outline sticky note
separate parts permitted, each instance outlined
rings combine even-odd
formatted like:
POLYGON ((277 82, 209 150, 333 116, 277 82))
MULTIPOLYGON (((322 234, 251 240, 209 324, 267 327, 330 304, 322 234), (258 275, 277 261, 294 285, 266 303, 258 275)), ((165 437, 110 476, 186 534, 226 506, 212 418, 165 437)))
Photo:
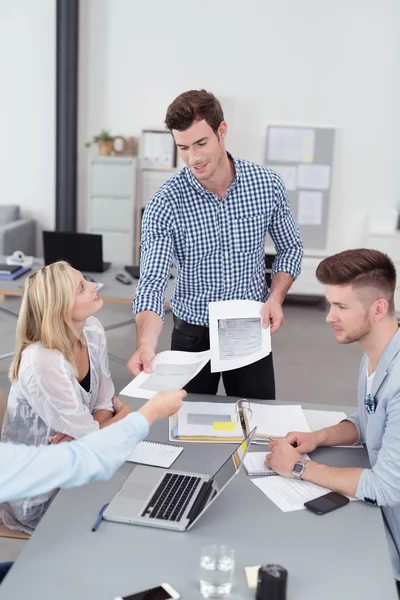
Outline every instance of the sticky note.
POLYGON ((258 581, 258 573, 260 566, 260 565, 256 566, 251 566, 245 567, 245 573, 248 587, 251 589, 256 589, 258 581))
POLYGON ((222 422, 214 421, 213 424, 213 429, 219 431, 235 431, 236 427, 236 423, 234 421, 222 422))
POLYGON ((240 446, 240 450, 244 453, 247 449, 248 445, 246 440, 244 440, 240 446))

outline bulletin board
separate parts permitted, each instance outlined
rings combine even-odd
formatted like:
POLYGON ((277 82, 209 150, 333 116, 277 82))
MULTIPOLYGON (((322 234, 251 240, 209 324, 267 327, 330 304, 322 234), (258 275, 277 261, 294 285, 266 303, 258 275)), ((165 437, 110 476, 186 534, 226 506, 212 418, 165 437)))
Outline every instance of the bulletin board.
POLYGON ((333 165, 333 161, 335 130, 328 128, 302 127, 270 125, 267 130, 265 158, 265 166, 274 170, 280 175, 285 184, 292 211, 300 230, 305 250, 310 249, 324 250, 327 245, 329 218, 329 211, 333 165))

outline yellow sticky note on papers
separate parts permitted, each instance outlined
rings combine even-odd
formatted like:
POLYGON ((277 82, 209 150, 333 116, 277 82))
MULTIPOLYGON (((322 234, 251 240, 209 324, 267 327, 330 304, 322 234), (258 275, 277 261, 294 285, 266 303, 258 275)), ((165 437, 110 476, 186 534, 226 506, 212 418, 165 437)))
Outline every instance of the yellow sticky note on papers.
POLYGON ((214 421, 213 424, 213 429, 219 431, 235 431, 236 427, 236 423, 234 421, 222 422, 214 421))

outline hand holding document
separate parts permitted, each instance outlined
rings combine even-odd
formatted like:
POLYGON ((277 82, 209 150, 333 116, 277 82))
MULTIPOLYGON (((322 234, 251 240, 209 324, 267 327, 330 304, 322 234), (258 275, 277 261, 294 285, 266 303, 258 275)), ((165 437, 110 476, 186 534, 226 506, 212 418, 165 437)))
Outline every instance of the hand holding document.
POLYGON ((211 352, 209 351, 194 353, 178 351, 165 351, 156 355, 152 362, 152 372, 149 374, 142 372, 119 393, 132 397, 149 399, 160 391, 171 391, 183 388, 191 379, 197 375, 210 359, 211 352))
POLYGON ((211 372, 219 372, 239 368, 253 363, 270 354, 271 350, 271 339, 270 328, 262 329, 262 313, 263 303, 249 300, 230 300, 232 301, 210 302, 209 308, 210 348, 212 352, 211 361, 211 372))

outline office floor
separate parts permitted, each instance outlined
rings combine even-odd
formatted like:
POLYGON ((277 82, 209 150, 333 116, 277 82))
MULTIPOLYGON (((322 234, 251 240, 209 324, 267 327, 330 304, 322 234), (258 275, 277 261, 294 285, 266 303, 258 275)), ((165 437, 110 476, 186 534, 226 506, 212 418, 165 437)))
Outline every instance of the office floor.
MULTIPOLYGON (((361 357, 361 351, 357 344, 342 346, 336 343, 333 333, 325 321, 325 312, 314 306, 295 304, 289 304, 284 306, 285 322, 278 334, 273 339, 273 346, 277 392, 277 397, 282 400, 301 401, 332 404, 355 404, 359 361, 361 357)), ((134 325, 112 330, 107 333, 109 352, 127 361, 136 345, 136 335, 134 325)), ((98 316, 104 326, 129 319, 131 314, 131 305, 105 304, 98 316)), ((16 320, 0 312, 0 354, 13 351, 16 320)), ((0 538, 0 561, 14 559, 27 542, 0 538)), ((130 376, 124 365, 110 360, 110 366, 117 394, 130 380, 130 376)), ((172 329, 172 314, 167 312, 164 329, 161 335, 158 350, 169 349, 169 340, 172 329)), ((0 365, 0 387, 7 393, 9 386, 7 375, 9 360, 1 360, 0 365)), ((16 312, 19 310, 19 299, 8 298, 0 305, 16 312)), ((224 393, 222 386, 219 393, 224 393)))

